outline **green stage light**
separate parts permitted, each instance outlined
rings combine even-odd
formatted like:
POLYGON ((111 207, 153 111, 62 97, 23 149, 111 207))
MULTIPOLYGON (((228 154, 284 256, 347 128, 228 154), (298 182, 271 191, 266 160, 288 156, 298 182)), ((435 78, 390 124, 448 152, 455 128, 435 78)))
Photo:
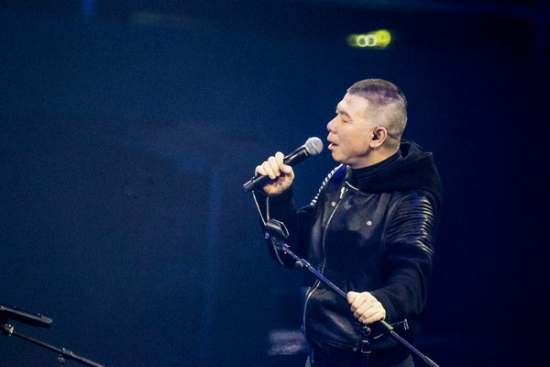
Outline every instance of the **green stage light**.
POLYGON ((381 30, 373 31, 368 33, 362 34, 355 34, 349 35, 347 39, 348 43, 351 47, 362 48, 384 48, 388 46, 391 41, 391 33, 387 30, 383 29, 381 30))

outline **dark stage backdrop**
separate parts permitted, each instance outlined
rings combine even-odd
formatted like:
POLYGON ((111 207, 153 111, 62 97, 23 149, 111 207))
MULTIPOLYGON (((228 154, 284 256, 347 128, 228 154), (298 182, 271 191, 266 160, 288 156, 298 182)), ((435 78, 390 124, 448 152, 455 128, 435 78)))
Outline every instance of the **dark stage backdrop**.
MULTIPOLYGON (((14 322, 15 330, 108 366, 302 366, 304 355, 297 342, 280 346, 278 336, 289 338, 300 328, 299 272, 279 269, 267 255, 251 196, 240 189, 260 161, 277 150, 289 152, 311 136, 326 137, 326 126, 346 88, 359 78, 382 77, 397 83, 408 97, 410 116, 406 137, 434 152, 444 184, 444 201, 424 332, 414 344, 442 366, 488 366, 537 365, 546 358, 540 334, 548 332, 548 321, 542 316, 548 300, 543 219, 544 197, 542 131, 549 114, 542 110, 547 62, 547 30, 527 14, 380 10, 298 5, 226 5, 219 9, 190 2, 187 7, 168 6, 139 13, 137 8, 99 4, 93 13, 74 5, 63 10, 35 5, 27 12, 7 1, 0 14, 0 302, 43 314, 55 320, 48 330, 14 322), (393 31, 394 41, 386 50, 352 49, 346 45, 346 35, 385 27, 393 31)), ((0 366, 57 366, 56 354, 14 337, 0 336, 0 366)), ((297 167, 297 204, 307 204, 334 163, 327 152, 297 167)))

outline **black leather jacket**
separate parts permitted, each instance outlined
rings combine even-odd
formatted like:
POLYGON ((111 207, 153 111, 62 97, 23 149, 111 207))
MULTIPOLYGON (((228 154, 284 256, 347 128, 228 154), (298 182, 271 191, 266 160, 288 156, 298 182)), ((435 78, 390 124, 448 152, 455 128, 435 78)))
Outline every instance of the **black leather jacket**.
MULTIPOLYGON (((367 182, 354 182, 351 168, 339 165, 326 179, 312 204, 295 211, 292 200, 292 190, 268 199, 270 216, 285 223, 291 236, 288 243, 297 255, 306 259, 317 270, 343 291, 370 292, 380 301, 386 310, 386 321, 391 324, 407 319, 411 328, 409 332, 400 331, 400 335, 410 340, 417 331, 426 300, 427 280, 432 268, 433 248, 438 209, 441 192, 439 178, 430 153, 423 153, 414 145, 407 144, 402 147, 403 159, 398 165, 367 182)), ((353 316, 348 303, 332 290, 314 278, 306 275, 303 286, 303 329, 307 339, 345 349, 360 350, 362 338, 362 326, 353 316)), ((405 358, 409 352, 390 337, 380 337, 372 343, 372 366, 396 362, 405 358)), ((284 267, 294 267, 293 261, 270 245, 269 249, 274 258, 284 267)), ((266 207, 260 203, 261 210, 265 213, 266 207)))

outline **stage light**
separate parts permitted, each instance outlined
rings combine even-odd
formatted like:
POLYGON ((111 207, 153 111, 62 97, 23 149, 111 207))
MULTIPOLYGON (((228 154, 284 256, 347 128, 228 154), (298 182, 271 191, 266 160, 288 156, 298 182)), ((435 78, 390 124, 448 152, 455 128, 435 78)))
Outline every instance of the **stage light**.
POLYGON ((362 34, 355 34, 349 35, 347 39, 348 43, 351 47, 362 48, 384 48, 388 46, 391 41, 391 33, 387 30, 383 29, 381 30, 373 31, 368 33, 362 34))

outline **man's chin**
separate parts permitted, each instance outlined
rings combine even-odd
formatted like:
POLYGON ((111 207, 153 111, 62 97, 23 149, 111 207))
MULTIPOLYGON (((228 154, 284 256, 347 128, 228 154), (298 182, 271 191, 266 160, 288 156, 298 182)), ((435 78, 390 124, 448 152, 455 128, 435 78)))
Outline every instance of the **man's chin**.
POLYGON ((339 163, 342 163, 342 157, 339 157, 338 154, 333 151, 331 152, 333 160, 339 163))

